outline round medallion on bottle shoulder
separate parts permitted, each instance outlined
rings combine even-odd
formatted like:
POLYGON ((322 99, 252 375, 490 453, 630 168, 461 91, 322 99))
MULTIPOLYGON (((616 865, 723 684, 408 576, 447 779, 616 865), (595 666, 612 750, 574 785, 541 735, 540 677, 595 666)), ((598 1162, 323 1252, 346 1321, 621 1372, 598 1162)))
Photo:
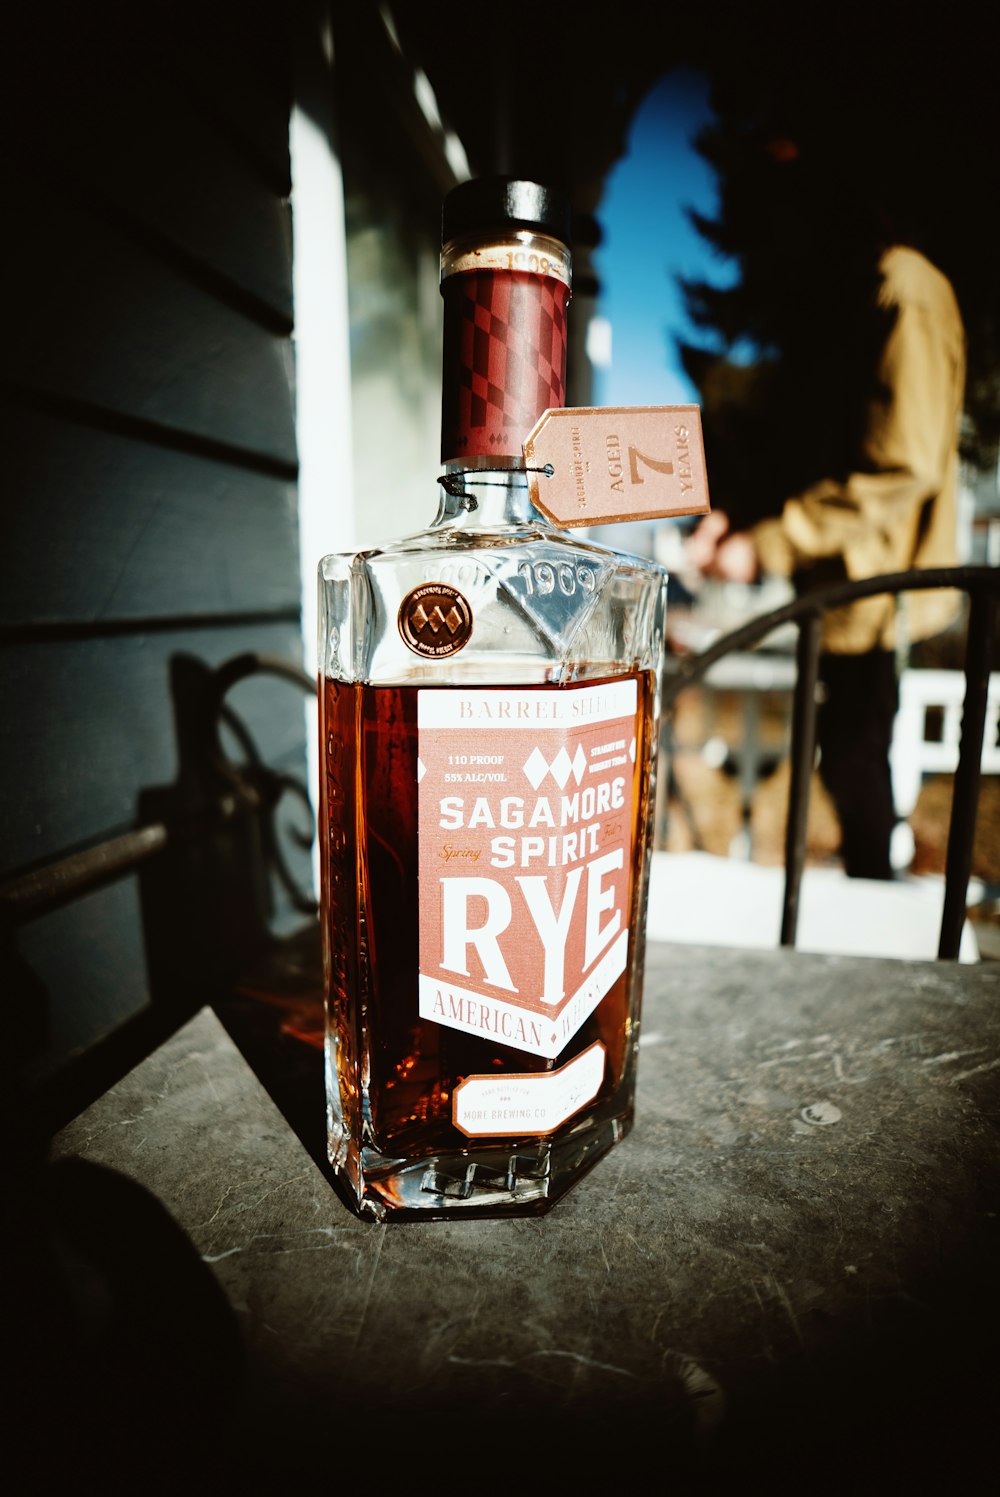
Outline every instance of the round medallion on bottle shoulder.
POLYGON ((440 659, 457 653, 469 641, 473 626, 472 609, 462 593, 446 583, 436 581, 426 583, 410 591, 403 600, 398 611, 398 628, 404 642, 414 653, 429 658, 440 659))

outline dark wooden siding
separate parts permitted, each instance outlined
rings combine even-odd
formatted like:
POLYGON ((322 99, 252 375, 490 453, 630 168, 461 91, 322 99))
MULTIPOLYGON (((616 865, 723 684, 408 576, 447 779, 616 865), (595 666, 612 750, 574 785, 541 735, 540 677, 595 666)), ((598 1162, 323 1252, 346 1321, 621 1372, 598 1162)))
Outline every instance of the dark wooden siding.
MULTIPOLYGON (((190 722, 210 668, 247 651, 300 663, 288 138, 290 72, 286 6, 245 4, 110 6, 47 5, 9 25, 4 64, 4 261, 0 383, 3 399, 2 533, 0 537, 0 880, 11 881, 158 817, 204 818, 218 783, 196 763, 200 741, 190 722)), ((5 1029, 32 1077, 56 1076, 65 1061, 155 1005, 162 977, 157 952, 168 952, 172 1001, 181 1008, 203 1002, 218 974, 239 961, 240 920, 202 918, 233 858, 253 884, 254 836, 246 830, 190 840, 183 856, 138 869, 8 929, 4 955, 5 1029)), ((258 674, 226 697, 235 719, 225 742, 300 780, 305 776, 303 693, 286 681, 258 674)), ((270 927, 280 932, 299 915, 278 886, 270 927)), ((308 854, 292 851, 294 870, 308 882, 308 854)))

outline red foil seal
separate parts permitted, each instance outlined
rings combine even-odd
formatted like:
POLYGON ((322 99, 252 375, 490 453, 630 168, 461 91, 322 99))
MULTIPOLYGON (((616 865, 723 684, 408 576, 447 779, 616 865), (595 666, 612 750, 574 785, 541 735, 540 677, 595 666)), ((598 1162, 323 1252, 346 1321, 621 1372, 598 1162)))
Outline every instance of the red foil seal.
POLYGON ((565 395, 568 286, 552 276, 505 270, 473 270, 449 276, 443 283, 444 311, 442 461, 487 466, 481 459, 498 460, 501 466, 522 466, 522 445, 544 410, 565 405, 565 395))

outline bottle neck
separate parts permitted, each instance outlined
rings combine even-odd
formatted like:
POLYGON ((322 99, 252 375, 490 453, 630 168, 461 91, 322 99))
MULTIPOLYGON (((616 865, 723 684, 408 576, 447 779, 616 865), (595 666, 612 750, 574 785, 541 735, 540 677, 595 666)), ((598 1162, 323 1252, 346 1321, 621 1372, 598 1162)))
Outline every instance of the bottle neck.
POLYGON ((522 467, 449 471, 440 479, 441 493, 438 513, 434 522, 435 527, 446 526, 467 531, 490 530, 529 526, 548 529, 551 522, 532 505, 529 493, 527 475, 522 467))
POLYGON ((523 467, 523 444, 544 410, 565 405, 566 355, 566 311, 570 293, 570 260, 566 246, 546 236, 519 231, 502 238, 451 241, 443 250, 441 291, 444 299, 444 326, 441 457, 449 468, 501 470, 523 467))

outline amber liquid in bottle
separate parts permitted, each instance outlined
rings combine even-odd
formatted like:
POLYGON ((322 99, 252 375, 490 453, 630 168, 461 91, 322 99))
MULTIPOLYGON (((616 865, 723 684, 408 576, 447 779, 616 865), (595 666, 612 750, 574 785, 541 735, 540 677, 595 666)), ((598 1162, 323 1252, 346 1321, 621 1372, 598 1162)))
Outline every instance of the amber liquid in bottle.
POLYGON ((463 182, 446 197, 442 217, 441 287, 444 303, 442 438, 437 516, 428 527, 374 549, 329 555, 320 562, 321 857, 329 1159, 351 1207, 365 1217, 535 1214, 548 1209, 628 1130, 633 1114, 666 581, 662 568, 560 530, 532 503, 524 441, 545 411, 565 405, 570 204, 543 185, 509 178, 463 182), (456 770, 465 758, 499 766, 486 783, 456 770), (538 836, 548 814, 555 838, 538 836))
MULTIPOLYGON (((554 1061, 449 1028, 419 1017, 417 999, 420 940, 418 886, 417 686, 377 686, 326 679, 321 689, 324 758, 323 823, 327 833, 324 923, 329 976, 329 1020, 334 1039, 342 1098, 360 1109, 371 1144, 385 1155, 427 1156, 468 1147, 469 1141, 452 1121, 454 1089, 468 1076, 522 1075, 561 1067, 598 1040, 606 1049, 604 1082, 592 1106, 600 1106, 621 1084, 632 1036, 633 989, 642 979, 642 937, 639 899, 649 811, 653 673, 638 672, 637 751, 630 800, 632 863, 629 879, 629 955, 626 967, 581 1029, 554 1061)), ((539 1141, 528 1133, 522 1140, 503 1138, 512 1147, 539 1141)))

